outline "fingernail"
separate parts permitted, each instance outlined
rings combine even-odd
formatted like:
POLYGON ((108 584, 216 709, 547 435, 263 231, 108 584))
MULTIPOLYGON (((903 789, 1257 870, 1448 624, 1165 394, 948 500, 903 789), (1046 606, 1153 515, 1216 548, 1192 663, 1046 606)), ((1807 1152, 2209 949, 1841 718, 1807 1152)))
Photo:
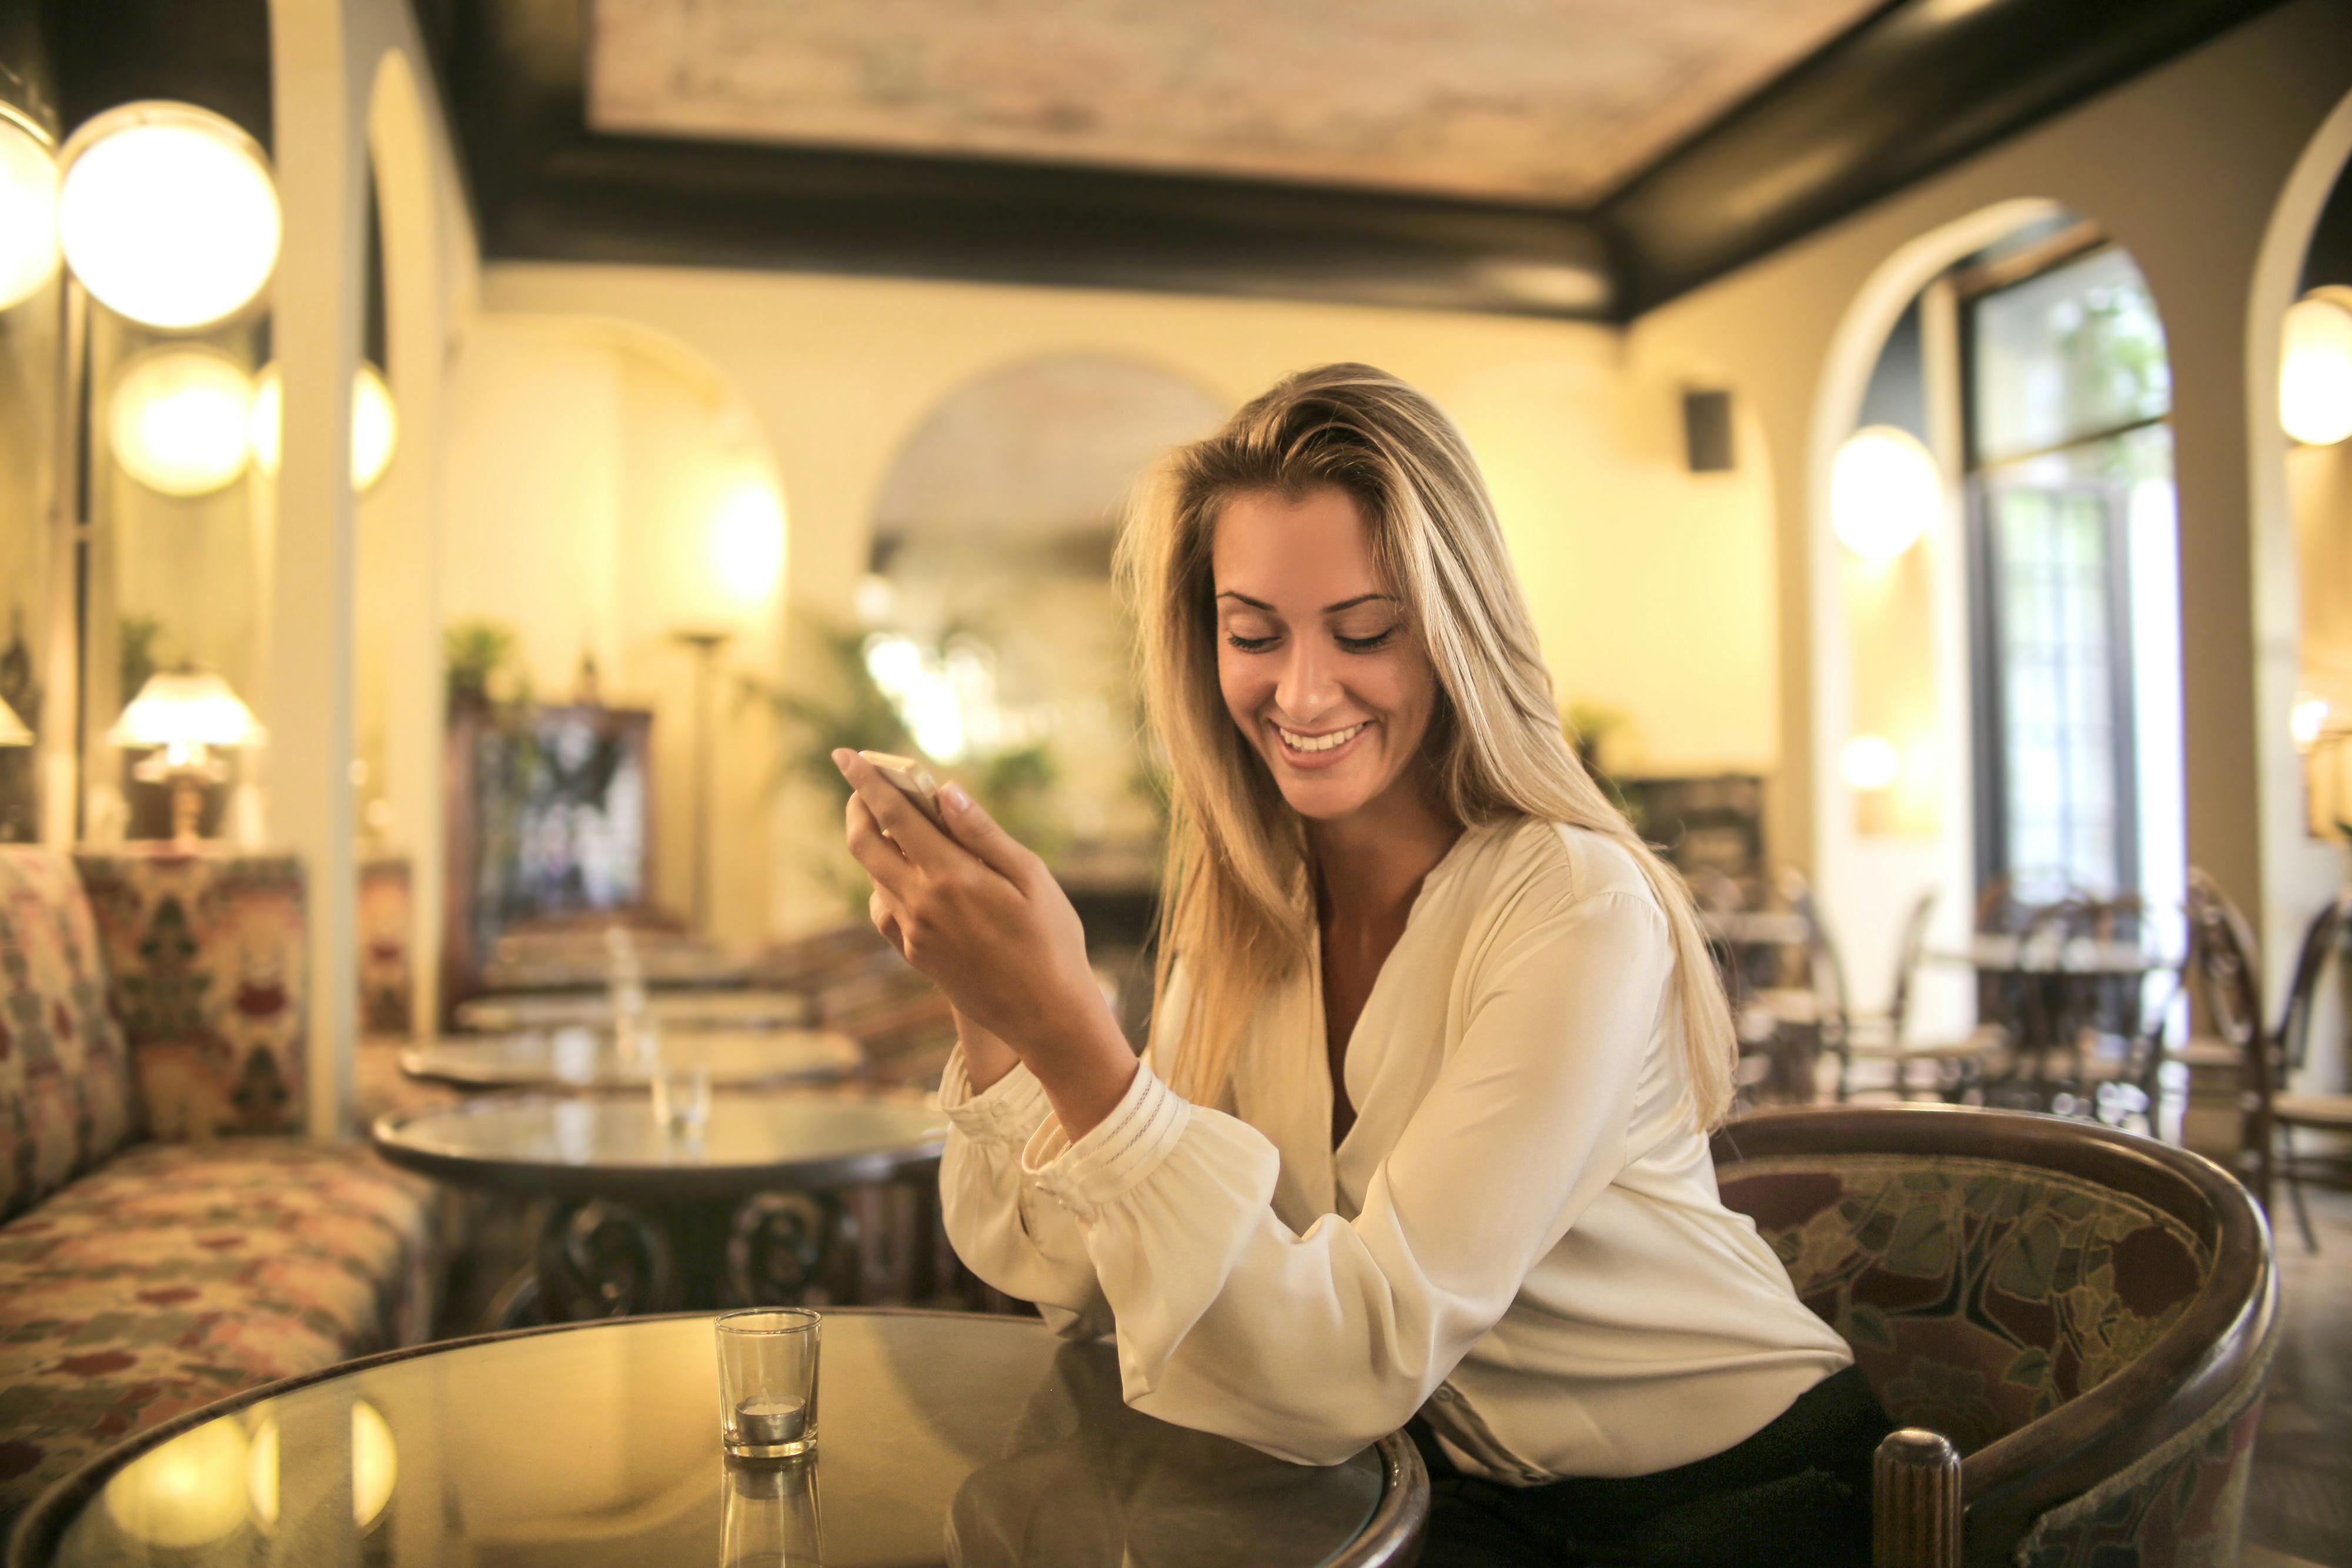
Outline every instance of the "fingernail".
POLYGON ((940 787, 939 793, 941 799, 950 810, 961 813, 970 809, 972 803, 970 797, 958 782, 950 781, 940 787))
POLYGON ((846 768, 846 760, 851 754, 846 748, 836 748, 830 753, 830 758, 837 768, 845 772, 846 768))

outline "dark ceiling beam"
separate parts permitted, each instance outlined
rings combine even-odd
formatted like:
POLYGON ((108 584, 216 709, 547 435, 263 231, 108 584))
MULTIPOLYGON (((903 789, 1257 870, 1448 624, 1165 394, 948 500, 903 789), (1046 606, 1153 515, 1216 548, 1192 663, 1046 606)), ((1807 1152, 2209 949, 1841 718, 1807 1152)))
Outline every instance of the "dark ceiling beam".
POLYGON ((2266 11, 2281 0, 1902 0, 1873 15, 1641 173, 1594 211, 1622 260, 1625 314, 1638 314, 1855 211, 2266 11))

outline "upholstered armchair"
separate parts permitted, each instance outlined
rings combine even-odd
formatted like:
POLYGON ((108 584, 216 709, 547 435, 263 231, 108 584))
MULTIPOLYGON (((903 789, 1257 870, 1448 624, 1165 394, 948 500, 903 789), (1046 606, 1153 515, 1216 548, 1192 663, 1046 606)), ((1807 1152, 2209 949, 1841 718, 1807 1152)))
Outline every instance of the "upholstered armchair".
POLYGON ((2277 1291, 2268 1228, 2243 1187, 2208 1160, 2144 1138, 2074 1119, 1942 1105, 1771 1110, 1730 1123, 1716 1135, 1716 1157, 1725 1202, 1754 1218, 1809 1305, 1844 1335, 1885 1408, 1900 1426, 1940 1435, 1958 1456, 1956 1488, 1939 1469, 1940 1447, 1916 1433, 1897 1433, 1880 1452, 1880 1568, 1952 1564, 2155 1568, 2234 1562, 2248 1467, 2277 1327, 2277 1291), (1958 1516, 1956 1533, 1935 1516, 1947 1508, 1958 1516))

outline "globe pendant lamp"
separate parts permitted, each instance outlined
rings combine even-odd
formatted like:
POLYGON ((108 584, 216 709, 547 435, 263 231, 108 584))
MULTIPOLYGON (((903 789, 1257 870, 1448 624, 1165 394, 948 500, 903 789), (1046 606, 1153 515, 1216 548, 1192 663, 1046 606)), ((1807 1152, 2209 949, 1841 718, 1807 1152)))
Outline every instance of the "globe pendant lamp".
POLYGON ((2352 289, 2325 288, 2309 294, 2288 308, 2284 320, 2280 392, 2281 423, 2287 434, 2297 442, 2315 445, 2334 444, 2352 436, 2352 289))
POLYGON ((1871 561, 1889 562, 1907 550, 1933 524, 1943 503, 1943 481, 1933 455, 1916 437, 1896 426, 1874 425, 1857 430, 1840 445, 1832 466, 1829 508, 1833 533, 1849 549, 1871 561))
POLYGON ((0 310, 10 308, 34 295, 56 274, 59 258, 56 237, 58 174, 54 143, 45 129, 5 101, 0 101, 0 310))
POLYGON ((204 495, 228 486, 244 473, 248 458, 247 426, 254 390, 244 370, 227 356, 206 348, 169 344, 140 355, 124 368, 110 401, 109 434, 116 460, 137 482, 161 494, 184 497, 204 495))
POLYGON ((118 315, 164 330, 194 330, 238 314, 261 292, 274 272, 281 235, 281 214, 268 159, 252 138, 225 117, 192 105, 145 99, 120 106, 87 120, 68 141, 61 155, 57 227, 66 261, 89 293, 118 315))
MULTIPOLYGON (((379 480, 389 466, 397 444, 398 421, 390 389, 375 367, 363 361, 355 373, 352 393, 352 480, 354 490, 366 491, 379 480)), ((250 414, 249 441, 253 461, 266 475, 277 475, 282 456, 283 384, 277 364, 265 366, 256 378, 250 414)))

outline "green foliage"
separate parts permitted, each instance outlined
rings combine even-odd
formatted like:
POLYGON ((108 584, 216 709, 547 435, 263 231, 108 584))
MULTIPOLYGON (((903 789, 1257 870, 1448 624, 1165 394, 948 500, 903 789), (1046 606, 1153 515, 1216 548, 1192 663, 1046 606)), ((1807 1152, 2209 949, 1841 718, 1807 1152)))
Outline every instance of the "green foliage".
POLYGON ((140 615, 123 615, 119 622, 118 640, 121 701, 127 706, 163 665, 162 648, 167 634, 160 618, 140 615))
POLYGON ((508 700, 520 701, 527 699, 528 683, 516 658, 518 637, 510 624, 487 618, 470 618, 452 622, 445 631, 444 646, 447 701, 453 705, 467 700, 489 705, 494 699, 489 687, 502 674, 511 674, 513 687, 508 700))

